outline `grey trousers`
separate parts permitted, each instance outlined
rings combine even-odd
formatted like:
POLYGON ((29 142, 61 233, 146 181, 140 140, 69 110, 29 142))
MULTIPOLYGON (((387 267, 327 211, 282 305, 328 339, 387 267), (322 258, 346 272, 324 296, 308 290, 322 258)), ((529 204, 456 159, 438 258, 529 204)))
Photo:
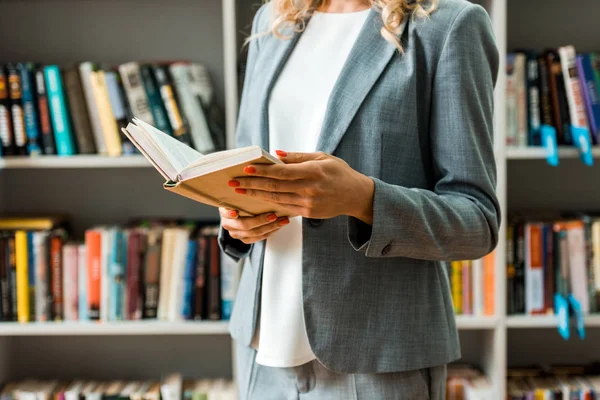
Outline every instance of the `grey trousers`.
POLYGON ((446 365, 426 369, 400 372, 375 374, 342 374, 331 371, 315 360, 300 366, 289 368, 277 368, 261 366, 255 362, 256 351, 252 348, 236 344, 236 369, 240 395, 239 400, 371 400, 444 400, 446 387, 446 365))

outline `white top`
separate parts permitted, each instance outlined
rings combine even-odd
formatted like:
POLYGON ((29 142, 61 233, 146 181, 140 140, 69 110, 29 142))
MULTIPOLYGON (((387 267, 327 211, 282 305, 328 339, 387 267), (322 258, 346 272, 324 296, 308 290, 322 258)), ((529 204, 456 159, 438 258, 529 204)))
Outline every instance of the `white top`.
MULTIPOLYGON (((325 115, 328 101, 333 88, 366 19, 370 10, 353 13, 315 13, 295 47, 272 90, 269 106, 270 149, 294 152, 315 152, 325 115)), ((307 338, 302 306, 302 218, 290 218, 290 224, 284 227, 267 239, 264 260, 260 319, 258 332, 258 351, 256 362, 262 365, 273 367, 290 367, 300 365, 315 359, 307 338)))

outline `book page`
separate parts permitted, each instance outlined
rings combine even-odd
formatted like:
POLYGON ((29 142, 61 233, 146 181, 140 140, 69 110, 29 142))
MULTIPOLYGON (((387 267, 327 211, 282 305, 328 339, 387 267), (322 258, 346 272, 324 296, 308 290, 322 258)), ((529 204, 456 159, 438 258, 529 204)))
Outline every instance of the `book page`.
POLYGON ((149 124, 134 117, 134 122, 147 133, 160 149, 171 165, 178 173, 190 164, 194 163, 204 156, 203 154, 197 151, 169 135, 161 131, 149 124))

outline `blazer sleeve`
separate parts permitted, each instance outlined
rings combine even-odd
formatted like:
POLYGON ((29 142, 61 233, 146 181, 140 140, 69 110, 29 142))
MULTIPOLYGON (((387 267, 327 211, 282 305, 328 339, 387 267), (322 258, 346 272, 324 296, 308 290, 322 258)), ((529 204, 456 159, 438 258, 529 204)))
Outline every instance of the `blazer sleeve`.
MULTIPOLYGON (((244 87, 241 98, 239 114, 243 116, 247 103, 252 100, 248 98, 250 92, 248 89, 254 70, 259 47, 260 38, 255 38, 250 41, 249 45, 244 82, 244 87)), ((252 245, 248 245, 237 239, 232 238, 227 231, 221 225, 218 237, 218 241, 222 251, 236 260, 246 257, 250 252, 252 245)), ((252 37, 265 27, 259 28, 261 16, 268 5, 264 4, 256 13, 253 21, 251 33, 252 37)), ((238 129, 236 136, 236 146, 241 147, 250 145, 250 139, 246 133, 242 132, 238 129)))
POLYGON ((367 257, 406 257, 418 259, 445 261, 480 258, 493 250, 497 243, 500 218, 500 207, 495 193, 496 169, 493 148, 493 93, 498 71, 499 56, 489 17, 480 5, 468 5, 457 16, 446 37, 433 80, 429 130, 433 167, 434 185, 432 190, 403 187, 386 183, 374 178, 373 226, 349 217, 349 239, 355 250, 364 252, 367 257))

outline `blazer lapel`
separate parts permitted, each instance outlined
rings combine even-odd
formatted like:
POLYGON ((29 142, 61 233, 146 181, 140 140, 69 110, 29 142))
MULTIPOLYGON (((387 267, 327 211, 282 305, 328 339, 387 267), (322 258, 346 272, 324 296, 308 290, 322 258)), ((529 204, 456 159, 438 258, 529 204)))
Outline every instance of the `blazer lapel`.
MULTIPOLYGON (((378 11, 372 10, 369 15, 352 49, 329 98, 327 110, 317 146, 317 151, 322 151, 330 154, 334 152, 363 101, 397 50, 397 48, 382 37, 380 31, 382 26, 381 15, 378 11)), ((406 26, 405 21, 401 27, 401 34, 406 26)))
POLYGON ((268 107, 271 91, 287 60, 302 33, 294 32, 291 39, 284 40, 274 37, 270 37, 264 43, 263 48, 260 49, 260 57, 268 57, 268 60, 264 60, 259 65, 266 67, 262 74, 256 75, 260 77, 259 86, 257 90, 261 102, 260 109, 261 116, 260 121, 260 128, 261 136, 259 145, 268 152, 269 150, 269 136, 268 107))

